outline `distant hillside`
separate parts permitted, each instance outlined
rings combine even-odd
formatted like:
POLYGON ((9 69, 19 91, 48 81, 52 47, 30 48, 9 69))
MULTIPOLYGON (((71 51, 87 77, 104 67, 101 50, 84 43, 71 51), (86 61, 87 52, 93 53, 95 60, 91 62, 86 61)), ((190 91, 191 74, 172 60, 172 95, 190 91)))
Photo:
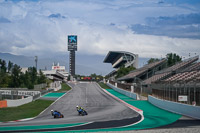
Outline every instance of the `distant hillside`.
MULTIPOLYGON (((90 56, 76 55, 76 74, 89 75, 93 73, 100 74, 104 75, 110 72, 112 69, 110 64, 104 64, 103 61, 104 56, 100 57, 96 56, 90 56)), ((29 57, 21 55, 15 55, 8 53, 0 53, 0 59, 6 60, 6 62, 10 61, 16 64, 20 65, 20 67, 30 67, 35 66, 35 64, 34 57, 29 57)), ((67 72, 69 69, 69 64, 68 62, 69 58, 67 54, 65 55, 56 55, 55 57, 45 58, 38 57, 38 69, 45 69, 45 67, 49 70, 51 69, 53 62, 59 62, 60 65, 62 65, 66 66, 67 72)))
MULTIPOLYGON (((99 55, 84 55, 76 54, 76 74, 87 75, 89 75, 93 73, 104 75, 105 75, 112 71, 113 69, 111 65, 112 64, 104 63, 103 62, 105 56, 99 55)), ((69 62, 69 57, 67 53, 66 54, 62 54, 58 53, 59 54, 54 55, 51 57, 46 58, 38 57, 38 69, 45 69, 45 67, 49 70, 51 69, 53 62, 59 62, 59 64, 63 66, 63 65, 66 66, 67 71, 69 71, 69 65, 68 60, 69 62)), ((0 59, 4 59, 8 63, 9 60, 14 63, 19 65, 22 67, 30 67, 35 66, 35 64, 34 57, 30 57, 22 55, 15 55, 8 53, 0 53, 0 59)), ((143 66, 147 62, 148 58, 139 58, 139 67, 143 66)))

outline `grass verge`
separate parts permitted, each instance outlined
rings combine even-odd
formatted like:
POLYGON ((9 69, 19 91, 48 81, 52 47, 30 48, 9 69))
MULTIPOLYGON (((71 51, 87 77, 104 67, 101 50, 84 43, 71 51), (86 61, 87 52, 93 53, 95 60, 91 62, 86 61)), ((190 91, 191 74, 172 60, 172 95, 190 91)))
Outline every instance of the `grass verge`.
POLYGON ((65 83, 62 83, 61 85, 61 89, 55 92, 66 92, 70 90, 72 88, 65 83))
POLYGON ((102 88, 107 89, 112 89, 110 87, 105 84, 101 82, 98 83, 102 88))
POLYGON ((0 120, 1 122, 12 121, 21 119, 30 118, 34 117, 38 115, 52 103, 53 103, 53 101, 47 100, 36 100, 36 101, 16 107, 10 107, 4 108, 0 108, 0 120))

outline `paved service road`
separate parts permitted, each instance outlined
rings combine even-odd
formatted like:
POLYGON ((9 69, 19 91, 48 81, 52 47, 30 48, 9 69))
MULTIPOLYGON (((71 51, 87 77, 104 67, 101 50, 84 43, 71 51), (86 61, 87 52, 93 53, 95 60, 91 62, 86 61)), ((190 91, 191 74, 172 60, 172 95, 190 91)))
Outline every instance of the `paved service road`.
MULTIPOLYGON (((121 122, 125 124, 123 125, 118 125, 120 126, 124 126, 127 124, 132 124, 134 121, 134 119, 137 119, 135 122, 139 121, 138 118, 140 118, 138 113, 134 111, 105 93, 96 83, 78 83, 74 85, 71 86, 74 88, 57 101, 39 116, 36 119, 24 122, 6 123, 0 124, 1 128, 3 126, 16 126, 37 125, 43 125, 60 124, 75 123, 96 122, 96 126, 97 125, 99 125, 97 123, 103 123, 107 121, 110 121, 120 123, 120 120, 127 120, 130 122, 121 122), (83 106, 88 113, 88 115, 86 116, 79 116, 76 110, 77 105, 83 106), (56 119, 52 118, 50 110, 55 110, 60 111, 64 116, 64 118, 56 119)), ((86 128, 90 129, 92 125, 88 128, 89 127, 86 128)), ((94 127, 98 129, 98 126, 94 127)))

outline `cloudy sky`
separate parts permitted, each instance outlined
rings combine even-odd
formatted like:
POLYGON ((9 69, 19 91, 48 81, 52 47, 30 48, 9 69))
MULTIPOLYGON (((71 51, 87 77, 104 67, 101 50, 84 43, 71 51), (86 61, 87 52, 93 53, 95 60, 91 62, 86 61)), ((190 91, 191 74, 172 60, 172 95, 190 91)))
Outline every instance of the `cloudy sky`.
POLYGON ((106 55, 109 50, 126 51, 135 53, 142 57, 148 58, 165 56, 168 52, 174 52, 182 56, 188 56, 188 52, 194 55, 194 53, 200 54, 200 0, 0 0, 0 52, 6 52, 14 54, 33 56, 35 55, 42 56, 47 56, 67 52, 67 35, 73 34, 78 35, 78 53, 88 55, 106 55))

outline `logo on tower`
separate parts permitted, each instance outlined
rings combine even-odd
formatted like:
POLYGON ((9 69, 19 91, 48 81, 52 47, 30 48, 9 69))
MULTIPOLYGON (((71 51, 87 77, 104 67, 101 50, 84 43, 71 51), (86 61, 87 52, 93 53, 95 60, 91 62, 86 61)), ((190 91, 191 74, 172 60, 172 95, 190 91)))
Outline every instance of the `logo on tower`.
POLYGON ((68 51, 74 51, 72 50, 77 51, 77 35, 69 35, 68 38, 68 51))

